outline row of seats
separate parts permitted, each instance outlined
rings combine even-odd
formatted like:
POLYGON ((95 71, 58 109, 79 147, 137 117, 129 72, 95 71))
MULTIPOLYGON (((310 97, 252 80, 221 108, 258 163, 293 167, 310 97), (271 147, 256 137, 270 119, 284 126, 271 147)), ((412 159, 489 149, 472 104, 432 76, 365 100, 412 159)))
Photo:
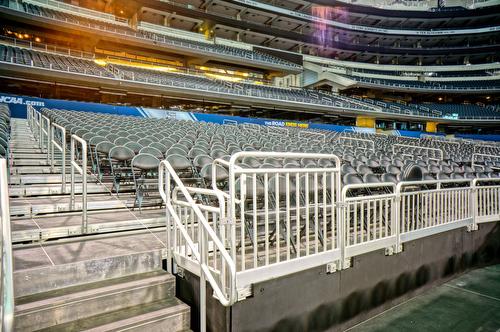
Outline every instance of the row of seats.
POLYGON ((350 102, 345 98, 341 99, 334 95, 303 89, 290 89, 244 83, 230 83, 225 81, 197 76, 164 72, 127 66, 115 65, 114 67, 120 70, 123 74, 124 78, 138 81, 178 87, 184 87, 196 90, 205 90, 264 98, 302 102, 302 103, 337 106, 340 107, 358 109, 366 109, 354 101, 350 102))
POLYGON ((10 134, 10 112, 9 107, 5 104, 0 104, 0 157, 8 159, 9 155, 9 143, 8 145, 10 134))
MULTIPOLYGON (((142 176, 154 171, 161 159, 167 159, 184 178, 199 184, 209 184, 212 180, 213 159, 229 159, 231 155, 239 151, 257 151, 300 152, 334 154, 342 158, 342 176, 344 184, 363 182, 379 182, 409 180, 404 176, 420 174, 420 179, 454 179, 479 177, 483 178, 498 177, 500 169, 500 158, 480 161, 481 165, 472 166, 471 156, 474 151, 492 155, 500 155, 500 147, 479 147, 473 142, 451 142, 426 138, 418 140, 402 137, 362 133, 346 133, 322 132, 324 139, 299 137, 299 129, 284 130, 260 126, 250 129, 244 126, 224 125, 167 119, 148 119, 110 115, 53 110, 44 110, 45 114, 71 132, 85 139, 89 144, 93 168, 101 178, 112 175, 117 192, 123 179, 132 179, 138 168, 146 172, 142 176), (393 150, 396 143, 408 145, 393 150), (118 176, 112 170, 121 169, 118 176), (129 173, 122 171, 129 166, 129 173)), ((325 166, 317 160, 301 160, 268 158, 264 160, 246 157, 240 166, 249 168, 302 167, 325 166)), ((217 171, 217 181, 223 182, 228 172, 222 169, 217 171)))
POLYGON ((0 61, 2 61, 24 65, 71 72, 89 75, 105 77, 114 77, 114 75, 106 69, 89 60, 67 56, 58 55, 50 53, 40 52, 22 48, 4 45, 0 45, 0 61))
POLYGON ((345 76, 347 77, 361 83, 366 83, 372 85, 395 87, 399 88, 418 89, 445 90, 496 90, 500 89, 500 80, 484 80, 464 81, 442 82, 426 81, 428 82, 414 81, 410 81, 387 79, 375 78, 360 76, 345 76))

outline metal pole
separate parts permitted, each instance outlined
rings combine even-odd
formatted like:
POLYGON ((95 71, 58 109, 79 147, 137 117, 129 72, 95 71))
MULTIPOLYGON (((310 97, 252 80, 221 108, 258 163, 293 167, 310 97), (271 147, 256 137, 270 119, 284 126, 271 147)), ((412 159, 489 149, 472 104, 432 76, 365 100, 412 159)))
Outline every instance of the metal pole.
POLYGON ((2 331, 12 331, 13 327, 14 313, 14 296, 13 273, 12 250, 9 203, 7 169, 7 163, 5 159, 0 159, 0 189, 1 219, 1 230, 2 234, 1 245, 2 264, 1 269, 1 284, 2 296, 1 300, 2 308, 2 331))

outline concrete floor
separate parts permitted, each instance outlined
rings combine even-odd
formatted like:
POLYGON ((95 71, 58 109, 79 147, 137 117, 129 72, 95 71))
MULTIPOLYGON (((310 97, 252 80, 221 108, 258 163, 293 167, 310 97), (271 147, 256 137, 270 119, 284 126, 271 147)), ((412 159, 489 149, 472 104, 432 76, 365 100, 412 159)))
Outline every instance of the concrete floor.
POLYGON ((348 330, 354 332, 378 331, 383 332, 398 331, 408 331, 443 332, 447 331, 460 332, 478 331, 485 332, 491 331, 496 332, 500 331, 500 265, 495 265, 472 271, 448 282, 443 285, 428 291, 423 294, 390 309, 348 330))

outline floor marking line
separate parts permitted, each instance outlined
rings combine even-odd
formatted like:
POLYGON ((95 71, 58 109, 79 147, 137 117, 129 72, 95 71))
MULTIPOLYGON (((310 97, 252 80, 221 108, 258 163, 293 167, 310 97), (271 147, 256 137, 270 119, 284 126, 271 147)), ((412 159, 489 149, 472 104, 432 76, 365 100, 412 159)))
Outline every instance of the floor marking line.
POLYGON ((55 264, 50 257, 43 246, 42 245, 41 243, 39 244, 41 249, 42 249, 46 256, 49 260, 53 267, 54 265, 55 267, 55 264))
POLYGON ((477 292, 463 288, 457 286, 446 284, 444 285, 450 288, 460 290, 483 297, 500 302, 500 298, 495 297, 477 292))

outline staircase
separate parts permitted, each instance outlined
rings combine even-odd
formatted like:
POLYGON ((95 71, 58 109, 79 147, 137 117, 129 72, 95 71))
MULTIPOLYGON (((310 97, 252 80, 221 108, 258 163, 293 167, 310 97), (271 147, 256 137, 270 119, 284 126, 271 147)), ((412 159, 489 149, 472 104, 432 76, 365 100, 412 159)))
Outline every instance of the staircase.
MULTIPOLYGON (((78 203, 71 207, 67 190, 63 192, 59 167, 52 169, 43 150, 33 136, 26 120, 12 119, 10 147, 11 154, 10 161, 11 169, 9 193, 11 197, 11 221, 13 243, 15 311, 14 331, 185 331, 190 329, 190 308, 175 297, 175 277, 162 269, 165 240, 165 209, 150 209, 139 212, 128 209, 129 194, 117 197, 110 192, 105 183, 91 182, 94 178, 89 176, 88 190, 90 235, 81 234, 82 207, 78 203)), ((81 185, 76 184, 76 201, 81 201, 81 185)))

